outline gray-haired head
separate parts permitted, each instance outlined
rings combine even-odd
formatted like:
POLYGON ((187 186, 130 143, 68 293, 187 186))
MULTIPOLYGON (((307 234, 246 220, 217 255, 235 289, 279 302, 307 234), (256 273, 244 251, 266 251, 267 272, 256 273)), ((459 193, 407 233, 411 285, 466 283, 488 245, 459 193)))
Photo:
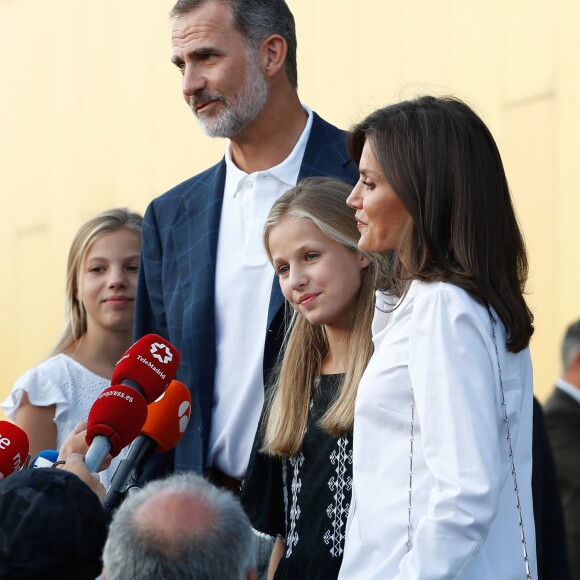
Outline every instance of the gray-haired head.
POLYGON ((562 345, 562 356, 563 368, 565 372, 569 370, 573 356, 580 352, 580 320, 568 326, 566 331, 562 345))
POLYGON ((250 48, 257 49, 265 39, 274 34, 279 35, 284 38, 287 44, 287 53, 285 65, 286 76, 292 87, 297 88, 297 42, 294 18, 289 8, 284 0, 178 0, 169 13, 173 19, 197 9, 204 3, 212 1, 224 3, 230 8, 231 24, 247 41, 250 48))
POLYGON ((199 476, 190 473, 176 475, 147 484, 142 490, 129 497, 114 515, 103 554, 104 566, 107 580, 124 580, 128 578, 138 578, 142 580, 157 580, 161 578, 170 578, 178 580, 213 580, 217 578, 244 580, 255 567, 256 559, 253 530, 238 500, 230 492, 217 488, 199 476))

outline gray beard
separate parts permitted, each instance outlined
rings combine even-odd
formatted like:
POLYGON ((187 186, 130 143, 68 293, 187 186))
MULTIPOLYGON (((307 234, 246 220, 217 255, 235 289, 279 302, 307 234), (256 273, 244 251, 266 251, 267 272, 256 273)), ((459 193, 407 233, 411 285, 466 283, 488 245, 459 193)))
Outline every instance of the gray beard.
POLYGON ((257 59, 250 52, 247 56, 248 68, 246 78, 240 91, 231 98, 227 99, 221 95, 213 95, 203 94, 191 97, 189 103, 201 127, 206 134, 211 137, 231 138, 238 134, 257 117, 263 108, 269 96, 269 89, 268 84, 257 63, 257 59), (222 102, 222 110, 215 115, 197 115, 195 104, 199 101, 207 101, 213 98, 222 102))

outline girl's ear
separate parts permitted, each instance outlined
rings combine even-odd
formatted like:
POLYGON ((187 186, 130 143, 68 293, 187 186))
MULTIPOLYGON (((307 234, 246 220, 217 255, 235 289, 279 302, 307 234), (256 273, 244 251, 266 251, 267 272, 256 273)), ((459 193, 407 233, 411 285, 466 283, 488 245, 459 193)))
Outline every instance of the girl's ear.
POLYGON ((364 254, 360 254, 359 258, 359 262, 361 269, 361 270, 367 268, 370 264, 370 259, 366 256, 364 254))

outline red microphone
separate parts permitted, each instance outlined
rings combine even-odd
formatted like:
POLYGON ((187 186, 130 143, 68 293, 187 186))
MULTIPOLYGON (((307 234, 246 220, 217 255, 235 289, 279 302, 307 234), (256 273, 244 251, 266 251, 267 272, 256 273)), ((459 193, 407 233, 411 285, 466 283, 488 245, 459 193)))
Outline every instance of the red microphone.
POLYGON ((175 375, 180 361, 180 355, 176 348, 160 336, 155 334, 149 334, 142 337, 129 348, 121 358, 114 369, 111 381, 114 384, 123 384, 134 388, 140 392, 148 404, 156 400, 163 392, 175 375))
POLYGON ((29 442, 28 437, 24 430, 12 423, 5 421, 0 421, 0 481, 21 468, 27 459, 29 451, 29 442))
POLYGON ((139 436, 131 445, 126 456, 119 464, 103 501, 104 510, 109 514, 121 504, 128 490, 136 487, 145 463, 154 451, 162 453, 172 449, 182 437, 188 424, 191 412, 191 396, 189 390, 181 382, 173 380, 159 399, 149 405, 147 419, 139 436))
POLYGON ((147 417, 147 405, 143 396, 132 387, 121 385, 114 385, 104 390, 93 403, 88 416, 86 441, 89 446, 85 459, 85 464, 90 471, 97 471, 102 465, 109 452, 114 458, 120 451, 137 437, 147 417))

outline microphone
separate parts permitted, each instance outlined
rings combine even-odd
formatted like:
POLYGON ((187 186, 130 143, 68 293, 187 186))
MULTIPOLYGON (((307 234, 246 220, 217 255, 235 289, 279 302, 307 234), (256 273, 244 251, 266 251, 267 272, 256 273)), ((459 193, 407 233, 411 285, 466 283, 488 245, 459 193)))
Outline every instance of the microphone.
POLYGON ((29 446, 29 442, 28 437, 24 430, 12 423, 5 421, 0 421, 0 481, 21 468, 28 458, 29 446))
POLYGON ((149 405, 147 419, 139 435, 131 445, 125 458, 121 461, 114 474, 103 501, 104 510, 109 516, 120 505, 129 491, 136 489, 137 482, 142 474, 144 464, 154 451, 161 453, 168 451, 176 445, 184 433, 188 424, 191 412, 191 396, 189 391, 182 382, 173 380, 159 399, 149 405))
MULTIPOLYGON (((160 336, 155 334, 148 334, 136 341, 124 354, 115 366, 111 380, 113 386, 103 391, 91 409, 88 422, 86 439, 89 449, 85 457, 85 463, 92 472, 100 468, 109 452, 115 456, 137 436, 146 419, 147 411, 147 404, 152 402, 160 396, 174 376, 179 364, 180 357, 176 348, 160 336), (129 411, 135 413, 134 422, 129 423, 136 429, 126 431, 132 435, 121 437, 123 444, 118 448, 118 441, 114 441, 115 433, 120 434, 123 417, 111 418, 113 429, 106 428, 101 432, 108 419, 105 411, 97 404, 95 428, 91 429, 91 413, 98 402, 107 392, 116 393, 120 406, 123 399, 130 401, 137 410, 129 411), (128 393, 127 388, 133 391, 128 393)), ((124 408, 121 414, 129 410, 124 408)))
POLYGON ((129 348, 117 363, 111 379, 112 384, 120 384, 132 387, 138 391, 149 404, 156 400, 163 392, 175 375, 180 361, 180 355, 176 348, 160 336, 155 334, 149 334, 142 337, 129 348))
POLYGON ((58 458, 58 451, 52 450, 43 450, 38 454, 30 464, 28 468, 41 468, 52 467, 58 458))
POLYGON ((90 472, 97 471, 101 467, 106 457, 109 453, 114 457, 118 455, 122 449, 137 437, 147 417, 147 405, 145 399, 132 387, 120 385, 113 385, 104 390, 97 398, 90 409, 87 421, 87 427, 86 442, 89 448, 85 457, 85 463, 90 472))

